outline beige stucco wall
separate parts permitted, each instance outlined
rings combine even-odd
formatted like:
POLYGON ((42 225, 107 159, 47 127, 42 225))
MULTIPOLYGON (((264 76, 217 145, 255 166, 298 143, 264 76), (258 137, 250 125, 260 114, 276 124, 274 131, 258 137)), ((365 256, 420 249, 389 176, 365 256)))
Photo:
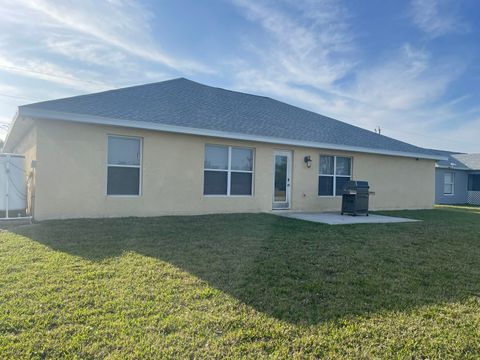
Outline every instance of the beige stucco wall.
POLYGON ((341 199, 337 197, 317 197, 319 154, 347 155, 353 157, 353 178, 368 180, 376 194, 371 199, 372 209, 402 209, 431 208, 434 202, 434 161, 356 153, 351 153, 240 141, 130 129, 125 128, 42 120, 37 122, 38 133, 35 217, 39 220, 62 218, 132 216, 151 216, 171 214, 192 214, 272 211, 273 153, 275 149, 293 150, 292 199, 292 211, 314 211, 339 210, 341 199), (206 143, 255 147, 254 195, 250 197, 203 197, 203 167, 204 147, 206 143), (106 197, 106 178, 107 134, 138 136, 143 138, 142 194, 138 197, 106 197), (305 155, 311 155, 313 163, 309 170, 302 161, 305 155))

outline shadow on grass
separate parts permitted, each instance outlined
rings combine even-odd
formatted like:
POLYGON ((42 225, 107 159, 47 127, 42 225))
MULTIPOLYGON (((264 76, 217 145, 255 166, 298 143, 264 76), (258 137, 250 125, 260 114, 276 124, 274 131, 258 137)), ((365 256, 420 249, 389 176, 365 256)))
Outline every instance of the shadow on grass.
POLYGON ((132 251, 170 263, 206 281, 214 287, 234 296, 244 303, 281 320, 309 325, 331 320, 386 310, 404 310, 426 304, 455 301, 480 292, 480 223, 478 215, 465 211, 431 210, 423 211, 389 213, 394 215, 424 219, 422 223, 339 226, 329 226, 262 214, 244 214, 204 216, 52 221, 19 228, 15 231, 53 249, 94 261, 99 261, 120 256, 126 251, 132 251))

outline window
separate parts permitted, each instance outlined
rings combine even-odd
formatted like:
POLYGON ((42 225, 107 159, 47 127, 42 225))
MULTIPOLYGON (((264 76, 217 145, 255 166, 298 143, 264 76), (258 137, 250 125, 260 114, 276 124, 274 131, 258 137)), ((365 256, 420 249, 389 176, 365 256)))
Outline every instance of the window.
POLYGON ((454 193, 454 173, 452 172, 445 172, 444 175, 444 195, 453 195, 454 193))
POLYGON ((108 149, 107 182, 107 195, 140 195, 141 161, 141 139, 136 137, 116 136, 108 136, 108 149))
POLYGON ((344 185, 351 179, 352 163, 352 159, 349 157, 325 156, 321 155, 320 158, 319 172, 318 189, 318 196, 336 196, 341 195, 344 185))
POLYGON ((204 195, 248 196, 252 195, 253 185, 253 149, 227 146, 211 145, 205 145, 204 172, 204 195))
POLYGON ((480 174, 471 174, 469 175, 468 176, 468 191, 480 191, 480 174))

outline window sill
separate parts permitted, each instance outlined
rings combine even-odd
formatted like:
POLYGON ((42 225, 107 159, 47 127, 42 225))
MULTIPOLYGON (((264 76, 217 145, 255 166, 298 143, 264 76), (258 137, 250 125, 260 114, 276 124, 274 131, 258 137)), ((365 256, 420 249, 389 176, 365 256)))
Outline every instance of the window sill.
POLYGON ((142 196, 140 195, 105 195, 106 198, 139 198, 142 196))
POLYGON ((205 195, 204 193, 203 197, 206 198, 252 198, 255 196, 251 195, 205 195))

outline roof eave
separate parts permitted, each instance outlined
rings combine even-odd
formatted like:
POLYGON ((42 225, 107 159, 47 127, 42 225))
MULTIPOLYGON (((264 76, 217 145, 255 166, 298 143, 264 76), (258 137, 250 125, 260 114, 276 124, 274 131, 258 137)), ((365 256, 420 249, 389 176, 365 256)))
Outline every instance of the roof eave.
POLYGON ((29 117, 39 119, 67 121, 83 123, 116 126, 149 130, 213 137, 268 143, 315 148, 356 152, 394 156, 433 160, 446 160, 449 158, 438 155, 398 151, 382 150, 372 148, 333 144, 278 138, 237 133, 187 127, 145 122, 87 115, 38 109, 34 109, 30 107, 20 107, 18 114, 24 117, 29 117))
POLYGON ((469 171, 473 170, 473 169, 465 167, 450 166, 440 165, 436 164, 436 168, 443 169, 457 170, 464 171, 469 171))

